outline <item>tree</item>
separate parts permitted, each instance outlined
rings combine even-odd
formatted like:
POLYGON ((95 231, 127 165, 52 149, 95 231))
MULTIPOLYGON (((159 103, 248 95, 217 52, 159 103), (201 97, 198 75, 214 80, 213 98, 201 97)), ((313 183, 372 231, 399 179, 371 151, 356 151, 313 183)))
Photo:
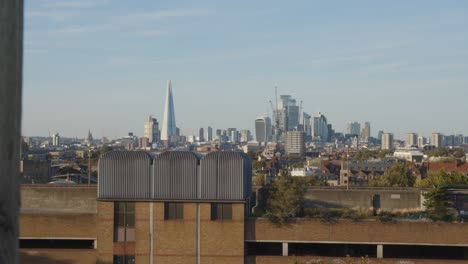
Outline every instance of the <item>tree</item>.
POLYGON ((300 213, 303 208, 305 188, 301 183, 290 176, 282 176, 267 187, 268 189, 268 198, 266 215, 271 222, 279 226, 282 226, 287 224, 300 213))
POLYGON ((428 217, 436 221, 453 221, 457 218, 453 211, 451 207, 451 203, 448 199, 446 193, 446 189, 443 187, 437 186, 430 191, 424 194, 426 201, 423 203, 426 207, 426 212, 428 213, 428 217))
POLYGON ((451 154, 456 158, 462 158, 466 156, 464 149, 460 148, 457 148, 453 150, 451 154))
POLYGON ((447 172, 443 170, 439 172, 433 173, 429 173, 429 174, 426 178, 421 180, 417 182, 416 186, 418 187, 425 188, 437 186, 452 185, 464 185, 468 184, 468 176, 464 174, 456 172, 447 172))
POLYGON ((410 169, 406 163, 393 163, 390 168, 386 171, 382 177, 372 180, 369 183, 370 186, 379 187, 413 187, 416 181, 415 177, 410 169))
POLYGON ((429 156, 430 157, 444 157, 448 156, 448 154, 445 148, 440 147, 434 148, 436 149, 426 151, 425 154, 429 156))

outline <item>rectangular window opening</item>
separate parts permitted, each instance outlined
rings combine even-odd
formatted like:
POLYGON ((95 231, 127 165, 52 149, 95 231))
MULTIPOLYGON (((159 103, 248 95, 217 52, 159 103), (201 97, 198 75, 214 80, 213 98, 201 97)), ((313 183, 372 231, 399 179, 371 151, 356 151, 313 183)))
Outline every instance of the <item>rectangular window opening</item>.
POLYGON ((19 248, 22 249, 94 249, 94 240, 89 240, 67 239, 19 239, 19 248))
POLYGON ((183 203, 170 202, 166 202, 165 204, 164 202, 164 219, 167 220, 182 220, 184 217, 183 211, 184 207, 183 208, 183 203))
POLYGON ((211 219, 212 221, 221 220, 232 220, 232 204, 228 203, 212 203, 211 206, 211 219))

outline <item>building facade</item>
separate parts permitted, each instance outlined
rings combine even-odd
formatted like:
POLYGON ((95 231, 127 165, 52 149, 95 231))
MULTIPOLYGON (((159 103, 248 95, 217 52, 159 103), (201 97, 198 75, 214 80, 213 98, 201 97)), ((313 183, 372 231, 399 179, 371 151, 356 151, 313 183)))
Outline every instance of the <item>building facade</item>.
POLYGON ((440 133, 432 133, 431 138, 431 143, 430 141, 431 145, 432 145, 436 147, 443 147, 443 135, 440 133))
POLYGON ((392 133, 384 133, 382 134, 382 138, 381 149, 384 150, 389 150, 394 149, 394 147, 393 143, 394 137, 392 133))
POLYGON ((149 143, 151 144, 155 144, 159 142, 160 138, 159 129, 159 124, 156 118, 154 118, 151 116, 149 116, 145 123, 144 128, 144 137, 146 137, 147 138, 149 143))
POLYGON ((170 145, 177 142, 178 138, 177 131, 175 115, 175 111, 173 99, 172 88, 171 80, 168 80, 167 85, 165 104, 164 109, 163 120, 160 139, 164 142, 165 145, 170 145))
POLYGON ((260 143, 264 143, 265 144, 270 141, 271 137, 271 119, 268 117, 260 117, 255 120, 255 131, 256 141, 260 143))
POLYGON ((288 131, 286 134, 285 150, 287 155, 297 155, 301 156, 301 157, 305 155, 305 132, 301 131, 288 131))
POLYGON ((405 145, 409 147, 412 146, 418 146, 418 134, 414 133, 408 133, 406 137, 405 144, 405 145))

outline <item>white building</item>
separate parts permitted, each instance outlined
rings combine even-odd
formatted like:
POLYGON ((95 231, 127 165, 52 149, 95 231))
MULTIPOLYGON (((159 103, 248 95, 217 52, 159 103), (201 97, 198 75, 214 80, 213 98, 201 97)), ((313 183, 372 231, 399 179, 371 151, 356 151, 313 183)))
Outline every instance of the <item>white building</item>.
POLYGON ((424 153, 419 150, 418 148, 412 147, 408 147, 406 148, 400 148, 395 151, 393 155, 396 158, 408 161, 417 163, 421 163, 424 157, 424 153))

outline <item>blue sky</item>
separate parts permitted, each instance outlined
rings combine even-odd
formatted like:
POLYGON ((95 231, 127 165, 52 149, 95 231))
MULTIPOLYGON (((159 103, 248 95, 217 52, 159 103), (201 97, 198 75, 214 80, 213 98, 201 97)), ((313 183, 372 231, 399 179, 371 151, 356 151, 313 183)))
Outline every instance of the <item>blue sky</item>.
POLYGON ((58 131, 64 136, 84 137, 89 128, 95 136, 120 137, 131 131, 142 136, 144 119, 152 113, 161 122, 166 80, 172 79, 177 123, 185 134, 194 134, 200 126, 219 128, 236 127, 240 129, 253 129, 254 119, 269 110, 268 100, 274 100, 274 86, 283 94, 290 94, 303 102, 303 110, 311 114, 321 111, 340 133, 349 121, 371 121, 373 135, 382 130, 395 133, 398 138, 412 131, 428 136, 434 131, 468 134, 468 2, 463 1, 183 1, 26 0, 25 27, 23 132, 26 136, 43 135, 58 131))

